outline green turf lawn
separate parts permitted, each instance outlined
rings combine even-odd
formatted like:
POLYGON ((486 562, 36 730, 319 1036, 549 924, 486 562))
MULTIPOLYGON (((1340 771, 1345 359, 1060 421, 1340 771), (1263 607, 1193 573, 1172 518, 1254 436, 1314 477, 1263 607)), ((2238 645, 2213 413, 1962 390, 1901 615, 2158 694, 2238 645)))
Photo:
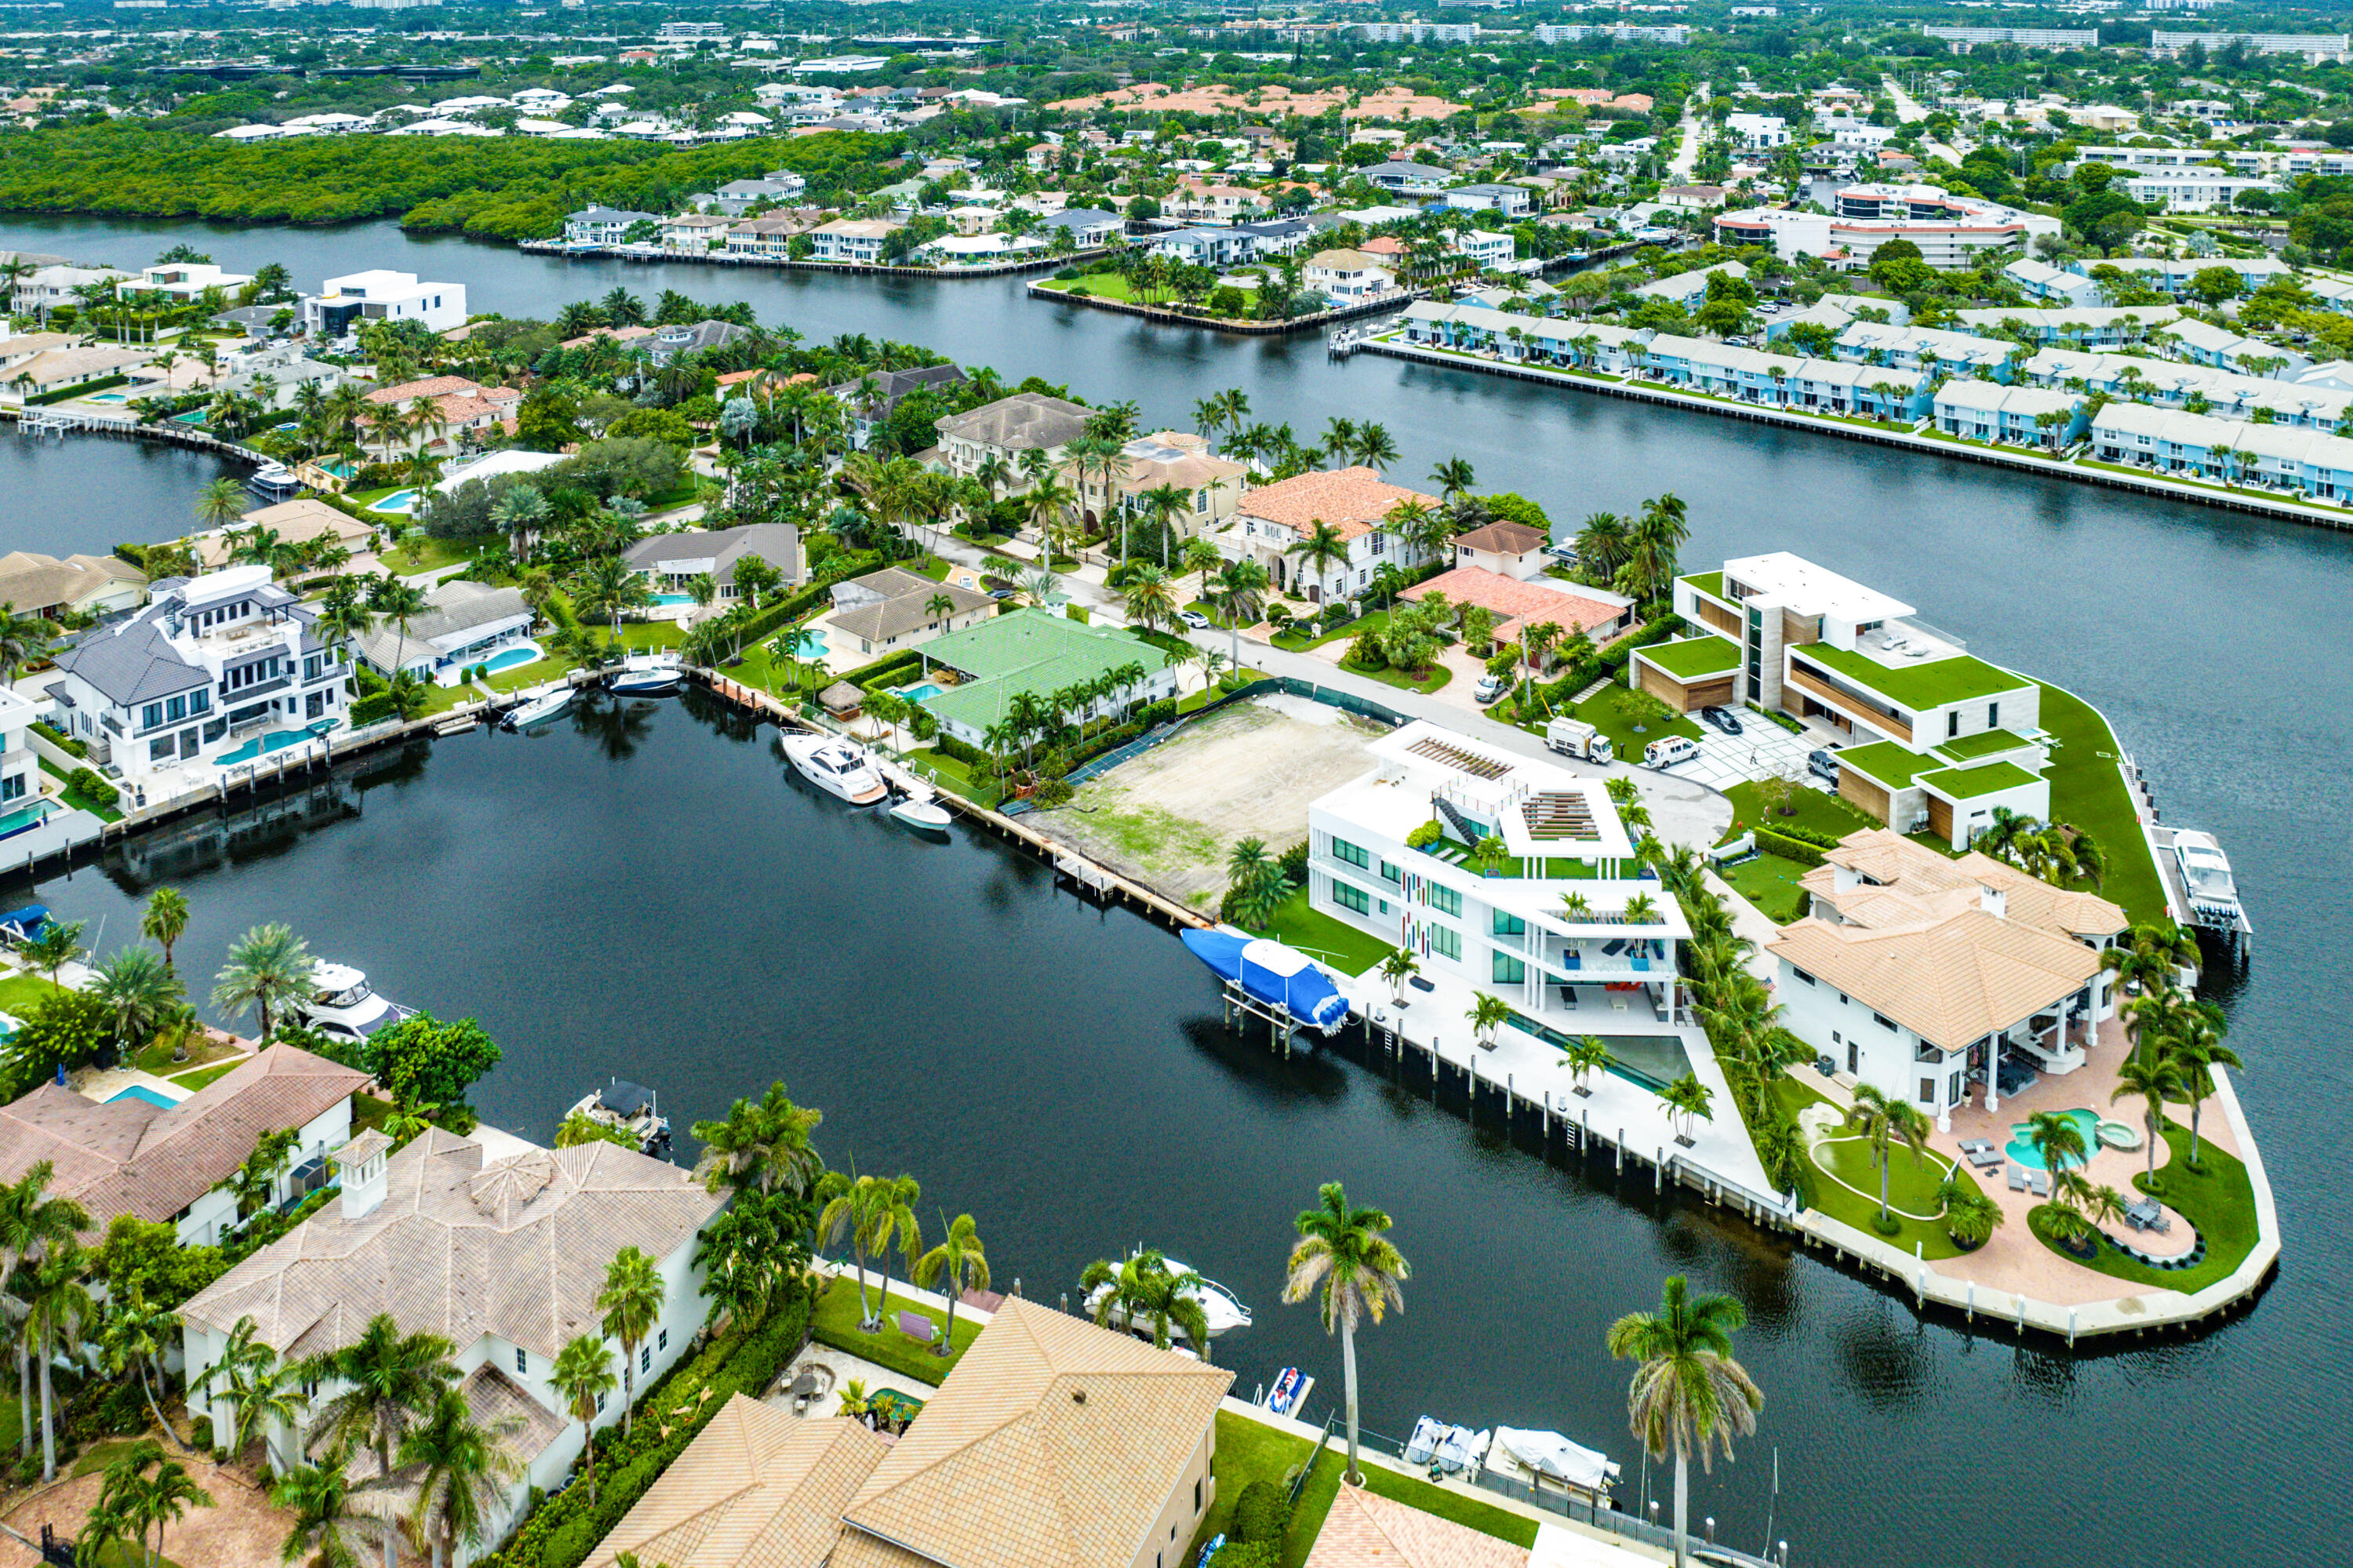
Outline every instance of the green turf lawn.
MULTIPOLYGON (((2158 1169, 2160 1201, 2197 1229, 2206 1243, 2206 1256, 2197 1266, 2182 1270, 2157 1270, 2127 1257, 2113 1247, 2103 1244, 2094 1261, 2087 1262, 2051 1243, 2039 1218, 2050 1205, 2039 1205, 2029 1217, 2036 1236, 2063 1257, 2100 1273, 2139 1286, 2191 1293, 2223 1279, 2244 1260, 2261 1237, 2251 1179, 2242 1161, 2206 1141, 2200 1142, 2201 1171, 2188 1168, 2189 1128, 2168 1122, 2164 1133, 2170 1156, 2158 1169)), ((2146 1175, 2135 1174, 2134 1186, 2147 1191, 2146 1175)))
MULTIPOLYGON (((812 1338, 934 1386, 942 1383, 982 1329, 978 1319, 960 1310, 955 1323, 954 1353, 944 1357, 908 1338, 898 1326, 897 1314, 902 1310, 914 1310, 939 1326, 945 1314, 917 1304, 900 1295, 892 1295, 882 1308, 883 1327, 878 1333, 868 1333, 860 1327, 860 1291, 854 1273, 835 1278, 813 1313, 810 1330, 812 1338)), ((866 1298, 872 1303, 881 1286, 881 1276, 870 1266, 866 1298)))
POLYGON ((1841 837, 1857 832, 1884 825, 1841 797, 1802 785, 1791 791, 1788 805, 1793 809, 1790 816, 1767 811, 1753 783, 1741 783, 1725 792, 1735 807, 1736 817, 1726 834, 1727 840, 1752 827, 1786 831, 1792 826, 1841 837))
POLYGON ((39 1003, 54 992, 67 988, 54 986, 44 975, 25 973, 11 975, 0 980, 0 1010, 21 1019, 27 1019, 39 1003))
POLYGON ((1359 975, 1394 951, 1394 945, 1361 931, 1331 916, 1309 906, 1305 889, 1294 889, 1280 905, 1265 934, 1349 974, 1359 975))
MULTIPOLYGON (((413 557, 410 545, 402 541, 379 556, 387 568, 401 576, 414 575, 470 561, 474 554, 474 546, 450 540, 429 536, 417 543, 413 557)), ((392 514, 377 514, 395 527, 407 526, 392 514)))
POLYGON ((227 1063, 201 1068, 173 1076, 169 1081, 193 1091, 201 1088, 233 1070, 240 1063, 227 1063))
POLYGON ((2051 818, 2091 832, 2108 863, 2100 893, 2123 907, 2136 924, 2165 917, 2168 908, 2160 877, 2117 765, 2116 740, 2102 717, 2082 700, 2056 686, 2042 686, 2041 726, 2059 738, 2047 774, 2051 783, 2051 818))
MULTIPOLYGON (((1533 1547, 1539 1527, 1538 1521, 1482 1500, 1476 1493, 1440 1486, 1369 1463, 1365 1468, 1366 1487, 1372 1492, 1523 1548, 1533 1547)), ((1345 1466, 1345 1434, 1335 1429, 1333 1442, 1319 1457, 1295 1507, 1283 1563, 1304 1561, 1303 1541, 1312 1547, 1314 1533, 1319 1533, 1337 1492, 1345 1466), (1295 1560, 1290 1554, 1294 1548, 1303 1553, 1295 1560)))
POLYGON ((1760 854, 1731 866, 1719 869, 1721 877, 1777 924, 1787 924, 1800 917, 1810 898, 1798 882, 1809 868, 1796 861, 1774 854, 1760 854))
POLYGON ((1386 684, 1424 694, 1431 694, 1446 685, 1452 677, 1452 669, 1444 663, 1433 662, 1427 675, 1419 682, 1406 673, 1390 668, 1376 670, 1366 669, 1348 660, 1343 660, 1339 667, 1350 673, 1373 679, 1386 684))
MULTIPOLYGON (((1933 1260, 1960 1255, 1963 1251, 1940 1224, 1900 1218, 1895 1234, 1885 1235, 1876 1228, 1878 1172, 1866 1146, 1859 1142, 1830 1143, 1823 1152, 1832 1170, 1862 1192, 1851 1192, 1816 1172, 1806 1183, 1808 1206, 1903 1252, 1933 1260)), ((1935 1207, 1933 1192, 1945 1173, 1940 1158, 1930 1151, 1916 1169, 1908 1152, 1899 1146, 1894 1150, 1890 1172, 1890 1202, 1896 1208, 1922 1213, 1935 1207)), ((1785 1075, 1775 1081, 1775 1093, 1793 1116, 1824 1098, 1785 1075)), ((1959 1181, 1969 1190, 1981 1191, 1967 1171, 1959 1171, 1959 1181)))
MULTIPOLYGON (((1244 1489, 1257 1479, 1281 1487, 1292 1467, 1306 1464, 1314 1445, 1301 1436, 1225 1410, 1216 1413, 1216 1454, 1211 1465, 1216 1495, 1181 1563, 1194 1563, 1204 1542, 1229 1528, 1234 1509, 1244 1489)), ((1288 1568, 1303 1563, 1313 1543, 1314 1531, 1294 1527, 1286 1537, 1282 1563, 1288 1568)), ((1314 1521, 1320 1526, 1322 1510, 1314 1521)))
POLYGON ((1624 687, 1613 684, 1587 701, 1566 710, 1578 719, 1594 725, 1610 737, 1618 760, 1641 766, 1646 744, 1671 735, 1697 739, 1704 736, 1700 726, 1687 717, 1678 715, 1665 721, 1650 720, 1643 734, 1634 733, 1635 709, 1630 705, 1635 694, 1624 687))

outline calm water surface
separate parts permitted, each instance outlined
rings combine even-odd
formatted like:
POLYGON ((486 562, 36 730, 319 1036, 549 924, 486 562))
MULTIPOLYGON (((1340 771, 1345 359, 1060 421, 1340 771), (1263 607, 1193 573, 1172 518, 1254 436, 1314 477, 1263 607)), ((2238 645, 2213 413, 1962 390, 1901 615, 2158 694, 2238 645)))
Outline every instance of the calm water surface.
MULTIPOLYGON (((2345 771, 2348 537, 1971 466, 1370 358, 1331 366, 1318 341, 1236 343, 1021 298, 1019 283, 859 280, 542 260, 458 240, 411 241, 388 226, 286 233, 0 219, 0 244, 132 265, 186 238, 230 267, 282 260, 301 281, 380 265, 467 281, 475 308, 538 314, 614 286, 738 299, 811 336, 885 334, 1185 423, 1194 399, 1230 385, 1306 436, 1336 414, 1387 424, 1409 477, 1452 452, 1566 520, 1673 489, 1691 504, 1694 562, 1786 546, 1905 598, 1981 654, 2067 684, 2104 708, 2147 768, 2166 816, 2221 833, 2261 934, 2253 974, 2219 991, 2253 1070, 2241 1083, 2287 1226, 2284 1268, 2254 1313, 2200 1339, 2070 1357, 1926 1324, 1882 1293, 1633 1182, 1554 1168, 1341 1053, 1282 1065, 1219 1033, 1213 987, 1164 932, 1055 895, 1039 869, 987 843, 928 846, 797 790, 765 740, 670 702, 617 736, 610 715, 532 740, 480 736, 448 743, 358 794, 356 816, 317 832, 256 833, 218 863, 164 867, 197 906, 185 949, 201 973, 247 924, 282 917, 408 1002, 481 1016, 509 1054, 478 1095, 492 1120, 538 1135, 603 1072, 654 1081, 681 1125, 777 1077, 828 1115, 822 1143, 836 1162, 916 1172, 932 1212, 976 1211, 1003 1274, 1050 1300, 1090 1258, 1146 1238, 1236 1287, 1259 1320, 1219 1350, 1248 1386, 1299 1361, 1336 1398, 1336 1352, 1276 1294, 1286 1220, 1331 1176, 1391 1210, 1418 1271, 1408 1310, 1366 1343, 1366 1422, 1399 1434, 1423 1411, 1473 1424, 1553 1426, 1624 1456, 1621 1372, 1598 1358, 1600 1330, 1675 1269, 1749 1301, 1744 1355, 1770 1395, 1763 1435, 1694 1498, 1751 1549, 1764 1538, 1773 1449, 1783 1473, 1775 1526, 1802 1562, 2040 1564, 2059 1539, 2072 1559, 2299 1564, 2341 1524, 2353 1463, 2339 1301, 2353 1281, 2345 1134, 2345 771)), ((0 436, 0 547, 66 551, 178 533, 206 462, 93 440, 36 450, 0 436)), ((126 933, 144 882, 124 868, 44 885, 47 901, 126 933)))

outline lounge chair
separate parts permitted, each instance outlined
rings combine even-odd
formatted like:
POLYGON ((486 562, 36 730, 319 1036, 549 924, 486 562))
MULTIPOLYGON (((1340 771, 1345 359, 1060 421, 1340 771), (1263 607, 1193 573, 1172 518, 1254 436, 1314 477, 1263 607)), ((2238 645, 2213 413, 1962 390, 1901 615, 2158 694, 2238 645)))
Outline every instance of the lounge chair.
POLYGON ((897 1315, 897 1322, 902 1333, 918 1343, 929 1345, 935 1340, 938 1326, 931 1319, 919 1313, 902 1309, 897 1315))
POLYGON ((2032 1194, 2041 1197, 2049 1197, 2051 1190, 2048 1171, 2033 1171, 2027 1173, 2028 1188, 2032 1194))
POLYGON ((1979 1143, 1973 1149, 1965 1150, 1965 1157, 1972 1166, 1980 1169, 1989 1169, 2005 1161, 2006 1156, 1989 1143, 1979 1143))
POLYGON ((2024 1170, 2014 1163, 2008 1167, 2008 1186, 2010 1191, 2023 1192, 2029 1191, 2024 1170))

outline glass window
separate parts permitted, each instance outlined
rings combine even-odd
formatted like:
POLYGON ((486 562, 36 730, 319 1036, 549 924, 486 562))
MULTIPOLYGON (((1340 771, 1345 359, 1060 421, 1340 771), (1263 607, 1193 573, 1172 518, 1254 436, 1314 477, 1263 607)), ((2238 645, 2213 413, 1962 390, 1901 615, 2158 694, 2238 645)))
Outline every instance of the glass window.
POLYGON ((163 715, 164 711, 161 703, 145 705, 142 709, 142 727, 152 727, 164 722, 163 715))
POLYGON ((1447 914, 1460 916, 1462 907, 1461 895, 1458 891, 1436 883, 1428 885, 1428 902, 1433 906, 1447 914))
POLYGON ((203 715, 210 710, 210 694, 208 689, 199 689, 190 695, 190 714, 195 715, 203 715))
POLYGON ((1524 961, 1500 950, 1492 950, 1492 980, 1498 984, 1521 984, 1525 980, 1525 966, 1524 961))
POLYGON ((185 716, 185 698, 182 696, 175 696, 169 699, 166 705, 167 716, 170 721, 175 722, 185 716))
POLYGON ((1335 836, 1331 841, 1331 852, 1335 858, 1360 868, 1369 868, 1370 859, 1366 851, 1362 847, 1335 836))
POLYGON ((1525 920, 1498 908, 1492 910, 1492 932, 1496 935, 1523 935, 1526 929, 1525 920))
POLYGON ((1461 939, 1458 932, 1449 927, 1433 924, 1428 927, 1432 949, 1448 958, 1459 960, 1461 954, 1461 939))
POLYGON ((1370 899, 1365 891, 1335 879, 1331 883, 1333 901, 1343 907, 1359 914, 1368 913, 1370 899))
POLYGON ((1379 862, 1379 873, 1384 879, 1394 884, 1402 884, 1402 869, 1384 859, 1379 862))
POLYGON ((518 1373, 528 1373, 528 1351, 522 1347, 518 1347, 515 1351, 515 1369, 518 1373))

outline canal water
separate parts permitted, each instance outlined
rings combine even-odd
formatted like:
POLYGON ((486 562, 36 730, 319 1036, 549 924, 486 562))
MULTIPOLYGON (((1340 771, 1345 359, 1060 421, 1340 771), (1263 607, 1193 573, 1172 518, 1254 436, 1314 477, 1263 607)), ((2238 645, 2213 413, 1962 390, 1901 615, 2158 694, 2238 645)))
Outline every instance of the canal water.
MULTIPOLYGON (((1365 1342, 1366 1423, 1399 1434, 1423 1411, 1470 1424, 1554 1427, 1624 1457, 1621 1371, 1599 1358, 1600 1331, 1672 1269, 1743 1296, 1756 1316, 1742 1350, 1770 1397, 1762 1434, 1694 1496, 1739 1545, 1760 1545, 1768 1510, 1799 1562, 2032 1563, 2058 1539, 2092 1562, 2222 1558, 2284 1568, 2335 1532, 2353 1464, 2338 1300, 2353 1281, 2344 1115, 2347 668, 2348 536, 1911 454, 1375 358, 1330 365, 1318 340, 1236 342, 1023 298, 1018 281, 948 283, 549 260, 455 239, 411 240, 388 225, 287 233, 0 219, 0 245, 133 265, 185 238, 233 268, 281 260, 301 281, 379 265, 466 281, 475 308, 541 314, 615 286, 737 299, 816 339, 862 332, 1142 405, 1148 422, 1186 424, 1194 399, 1230 386, 1306 437, 1335 415, 1388 425, 1407 481, 1451 453, 1567 521, 1672 489, 1690 503, 1690 562, 1788 547, 1906 599, 1982 655, 2066 684, 2102 707, 2147 770, 2166 818, 2221 833, 2261 935, 2251 975, 2216 987, 2251 1069, 2240 1085, 2284 1216, 2286 1262, 2256 1310, 2202 1337, 2069 1356, 1916 1319, 1884 1293, 1635 1182, 1555 1168, 1337 1052, 1284 1065, 1220 1034, 1210 983, 1165 932, 1052 893, 1042 870, 991 844, 923 845, 797 790, 765 739, 672 702, 626 723, 608 713, 531 741, 478 736, 445 744, 356 794, 354 817, 312 832, 259 833, 218 864, 169 869, 197 906, 185 950, 201 974, 247 924, 283 918, 408 1002, 480 1016, 510 1054, 478 1097, 493 1120, 538 1136, 603 1072, 654 1081, 681 1125, 777 1077, 828 1114, 821 1142, 835 1161, 918 1174, 927 1218, 973 1209, 1005 1276, 1051 1300, 1089 1259, 1146 1240, 1234 1287, 1259 1319, 1219 1350, 1247 1387, 1298 1362, 1336 1397, 1337 1358, 1304 1311, 1277 1304, 1286 1220, 1330 1176, 1392 1211, 1417 1272, 1407 1311, 1365 1342)), ((85 549, 179 533, 206 461, 85 439, 38 448, 0 437, 0 548, 85 549)), ((125 868, 44 885, 47 901, 125 934, 145 883, 125 868)))

